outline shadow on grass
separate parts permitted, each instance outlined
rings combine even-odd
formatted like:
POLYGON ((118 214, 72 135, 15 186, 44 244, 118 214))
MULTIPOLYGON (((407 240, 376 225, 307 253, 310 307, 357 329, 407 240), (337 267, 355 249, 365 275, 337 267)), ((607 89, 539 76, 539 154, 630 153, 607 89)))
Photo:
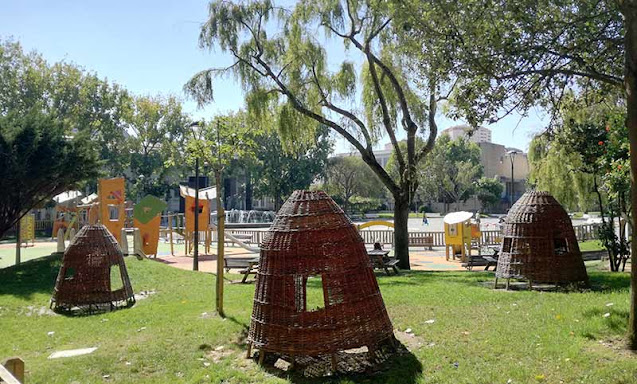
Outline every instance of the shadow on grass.
POLYGON ((591 291, 608 292, 627 290, 630 288, 630 274, 617 272, 589 272, 589 276, 591 291))
MULTIPOLYGON (((268 373, 281 378, 286 379, 293 383, 304 384, 326 383, 346 381, 373 383, 397 383, 405 384, 416 383, 421 376, 423 367, 420 361, 403 345, 399 343, 395 352, 391 353, 386 352, 380 353, 375 361, 370 361, 368 353, 364 352, 351 353, 341 352, 337 354, 338 368, 336 374, 326 376, 331 370, 331 360, 329 356, 314 358, 297 358, 297 367, 290 370, 279 369, 275 364, 280 356, 273 354, 267 354, 263 367, 268 373)), ((258 353, 253 359, 257 360, 258 353)), ((285 360, 290 360, 286 357, 281 358, 285 360)))
POLYGON ((614 333, 619 335, 623 335, 626 333, 627 329, 629 314, 628 310, 616 310, 612 308, 597 308, 584 311, 582 315, 590 319, 603 317, 606 313, 610 314, 606 317, 604 317, 604 323, 607 328, 614 333))
POLYGON ((52 293, 55 285, 55 281, 61 264, 61 255, 51 255, 41 258, 28 261, 16 266, 0 269, 0 295, 11 295, 25 299, 29 299, 33 294, 40 293, 52 293))

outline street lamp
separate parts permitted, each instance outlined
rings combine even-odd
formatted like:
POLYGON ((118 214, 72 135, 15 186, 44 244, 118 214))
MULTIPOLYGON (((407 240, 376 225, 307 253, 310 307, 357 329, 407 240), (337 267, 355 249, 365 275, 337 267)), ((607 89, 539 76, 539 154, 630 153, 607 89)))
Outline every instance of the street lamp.
MULTIPOLYGON (((199 225, 198 221, 199 217, 199 156, 200 155, 196 154, 195 163, 195 196, 194 219, 194 248, 193 267, 193 271, 198 271, 198 255, 199 233, 199 225)), ((203 125, 201 121, 197 121, 190 124, 189 127, 192 128, 195 139, 199 139, 198 131, 203 125)))
POLYGON ((510 198, 510 208, 513 204, 514 200, 514 161, 515 157, 518 152, 517 150, 513 149, 506 152, 505 156, 508 156, 509 159, 511 164, 511 177, 510 198))

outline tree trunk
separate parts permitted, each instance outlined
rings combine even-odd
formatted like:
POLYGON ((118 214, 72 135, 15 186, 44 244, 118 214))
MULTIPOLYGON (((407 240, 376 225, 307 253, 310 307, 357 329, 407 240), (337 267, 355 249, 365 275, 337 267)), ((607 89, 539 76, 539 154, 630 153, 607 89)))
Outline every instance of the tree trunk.
MULTIPOLYGON (((637 228, 637 186, 636 182, 637 172, 637 62, 637 1, 630 1, 626 0, 624 4, 623 10, 625 21, 625 76, 624 81, 627 98, 627 120, 626 122, 629 134, 630 149, 631 181, 631 207, 633 224, 633 228, 637 228)), ((637 350, 637 249, 637 231, 633 231, 631 238, 631 289, 629 323, 628 330, 629 348, 633 350, 637 350)))
POLYGON ((16 224, 16 247, 15 264, 16 266, 20 264, 21 262, 21 229, 20 220, 19 218, 16 224))
POLYGON ((221 189, 221 170, 215 170, 215 180, 217 191, 217 221, 218 219, 217 228, 217 263, 215 308, 221 317, 225 317, 223 306, 224 276, 224 262, 225 218, 225 213, 221 196, 219 192, 221 189))
POLYGON ((399 268, 409 270, 410 268, 409 255, 408 232, 409 203, 409 196, 403 193, 399 193, 394 195, 395 204, 394 209, 394 247, 395 254, 399 262, 398 264, 399 268))

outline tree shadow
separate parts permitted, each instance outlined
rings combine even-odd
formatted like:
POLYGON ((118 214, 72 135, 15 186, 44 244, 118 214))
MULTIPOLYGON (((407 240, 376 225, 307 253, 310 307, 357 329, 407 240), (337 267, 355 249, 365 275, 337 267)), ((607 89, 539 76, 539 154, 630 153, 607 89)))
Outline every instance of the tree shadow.
POLYGON ((612 308, 607 307, 605 308, 598 308, 590 309, 582 313, 588 319, 604 317, 604 323, 607 328, 614 333, 620 335, 626 334, 629 315, 628 310, 617 310, 612 308), (607 317, 603 316, 608 313, 607 317))
MULTIPOLYGON (((371 358, 367 351, 354 351, 340 352, 336 354, 337 372, 332 372, 332 365, 331 356, 307 357, 296 357, 294 366, 288 365, 293 360, 289 357, 270 353, 266 355, 262 366, 268 373, 291 382, 301 384, 313 384, 335 382, 339 382, 345 379, 355 382, 378 383, 398 383, 405 384, 416 383, 421 376, 423 368, 421 362, 402 344, 397 341, 395 349, 383 349, 377 352, 375 358, 371 358)), ((254 354, 253 359, 258 361, 258 354, 254 354)))
POLYGON ((0 295, 11 295, 25 299, 30 299, 34 293, 52 293, 54 288, 57 275, 61 265, 62 255, 52 254, 52 255, 37 259, 27 261, 16 266, 0 269, 0 295))
POLYGON ((617 272, 589 272, 590 290, 598 292, 611 292, 628 290, 630 287, 630 274, 617 272))

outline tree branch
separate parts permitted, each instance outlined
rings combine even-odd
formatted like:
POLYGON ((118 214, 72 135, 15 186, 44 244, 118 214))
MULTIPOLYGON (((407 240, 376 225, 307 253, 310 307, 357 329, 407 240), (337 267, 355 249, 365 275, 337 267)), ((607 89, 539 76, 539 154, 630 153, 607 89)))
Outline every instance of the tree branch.
POLYGON ((402 180, 405 167, 405 160, 396 138, 395 133, 392 127, 391 120, 387 106, 387 103, 379 81, 375 66, 371 57, 367 56, 369 69, 373 82, 375 91, 378 97, 383 117, 383 123, 388 134, 395 151, 397 161, 398 161, 401 178, 402 180))

